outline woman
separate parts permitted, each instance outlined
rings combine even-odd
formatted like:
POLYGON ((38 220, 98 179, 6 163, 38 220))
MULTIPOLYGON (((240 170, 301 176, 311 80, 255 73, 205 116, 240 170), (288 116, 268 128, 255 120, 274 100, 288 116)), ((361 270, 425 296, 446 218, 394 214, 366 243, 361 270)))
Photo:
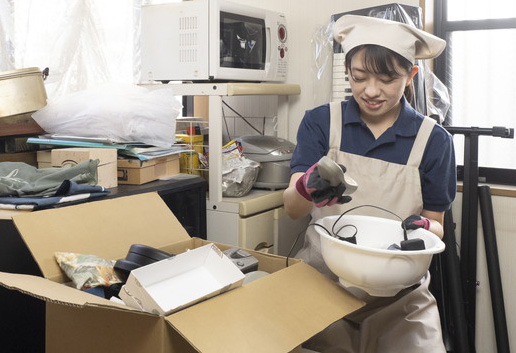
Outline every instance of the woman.
MULTIPOLYGON (((403 219, 408 229, 425 228, 442 238, 444 213, 450 207, 456 193, 456 172, 452 136, 432 120, 416 112, 408 103, 412 81, 418 70, 414 60, 437 57, 444 49, 445 41, 403 23, 361 16, 345 15, 335 23, 335 38, 341 44, 346 55, 345 64, 353 96, 350 100, 321 106, 306 112, 298 131, 297 144, 291 163, 292 175, 290 185, 284 193, 284 205, 288 215, 295 219, 311 213, 312 222, 326 216, 339 214, 357 205, 375 205, 393 212, 403 219), (341 196, 342 186, 332 187, 318 176, 317 163, 324 154, 345 167, 346 173, 358 183, 358 190, 350 196, 341 196)), ((444 352, 438 311, 433 297, 428 289, 429 277, 428 273, 417 286, 403 290, 394 297, 386 298, 373 297, 362 291, 350 288, 352 292, 368 303, 364 308, 340 321, 309 342, 306 347, 321 351, 342 352, 444 352)), ((327 275, 334 277, 324 263, 320 251, 320 240, 312 226, 306 232, 304 247, 297 256, 327 275)), ((390 215, 375 208, 361 207, 352 213, 390 218, 390 215)))

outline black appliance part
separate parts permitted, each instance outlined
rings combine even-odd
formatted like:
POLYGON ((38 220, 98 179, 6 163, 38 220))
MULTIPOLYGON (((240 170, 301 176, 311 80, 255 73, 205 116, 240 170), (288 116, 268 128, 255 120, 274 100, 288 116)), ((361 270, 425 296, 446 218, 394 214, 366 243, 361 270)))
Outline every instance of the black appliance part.
POLYGON ((124 282, 127 278, 132 270, 159 261, 175 256, 159 249, 148 246, 139 244, 133 244, 130 248, 125 259, 117 260, 114 266, 114 268, 122 275, 124 282))
POLYGON ((128 260, 143 264, 147 263, 148 264, 158 261, 166 259, 171 257, 173 255, 164 251, 151 247, 144 245, 136 244, 132 244, 126 257, 127 261, 128 260))

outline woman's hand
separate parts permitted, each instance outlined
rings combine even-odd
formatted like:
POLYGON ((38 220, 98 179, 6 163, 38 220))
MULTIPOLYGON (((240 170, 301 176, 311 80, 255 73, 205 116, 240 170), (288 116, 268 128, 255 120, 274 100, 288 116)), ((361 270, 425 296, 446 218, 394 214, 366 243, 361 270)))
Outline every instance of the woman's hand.
MULTIPOLYGON (((341 204, 351 201, 351 197, 343 194, 346 190, 346 187, 342 182, 335 186, 331 186, 329 181, 321 177, 318 168, 318 163, 316 163, 308 169, 297 181, 295 185, 297 192, 305 199, 314 203, 316 207, 331 206, 338 203, 341 204)), ((339 165, 344 173, 347 169, 341 165, 339 165)))

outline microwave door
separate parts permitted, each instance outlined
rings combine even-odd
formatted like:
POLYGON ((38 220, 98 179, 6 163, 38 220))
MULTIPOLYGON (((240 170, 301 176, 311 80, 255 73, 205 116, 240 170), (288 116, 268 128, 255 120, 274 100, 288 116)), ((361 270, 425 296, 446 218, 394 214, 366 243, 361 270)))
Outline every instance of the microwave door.
POLYGON ((224 26, 222 36, 220 62, 221 67, 225 67, 263 70, 265 63, 263 56, 264 43, 262 31, 261 29, 244 22, 236 22, 224 26))
POLYGON ((236 14, 225 12, 220 12, 220 47, 219 76, 230 79, 232 78, 237 79, 244 76, 251 80, 261 80, 265 69, 267 40, 266 38, 265 21, 262 19, 236 14))

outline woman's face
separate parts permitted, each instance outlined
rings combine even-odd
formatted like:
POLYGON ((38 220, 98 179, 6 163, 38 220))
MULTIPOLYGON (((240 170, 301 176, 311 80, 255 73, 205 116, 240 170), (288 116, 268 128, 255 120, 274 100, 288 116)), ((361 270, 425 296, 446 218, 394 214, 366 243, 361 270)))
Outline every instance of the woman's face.
POLYGON ((378 121, 389 119, 396 119, 399 113, 400 101, 406 86, 410 84, 412 79, 417 72, 417 67, 414 67, 411 73, 407 72, 397 64, 395 68, 400 75, 395 77, 383 74, 379 74, 373 73, 367 70, 364 64, 365 60, 365 50, 361 49, 352 58, 350 68, 348 75, 353 95, 359 106, 361 113, 361 117, 366 120, 380 122, 378 121))

